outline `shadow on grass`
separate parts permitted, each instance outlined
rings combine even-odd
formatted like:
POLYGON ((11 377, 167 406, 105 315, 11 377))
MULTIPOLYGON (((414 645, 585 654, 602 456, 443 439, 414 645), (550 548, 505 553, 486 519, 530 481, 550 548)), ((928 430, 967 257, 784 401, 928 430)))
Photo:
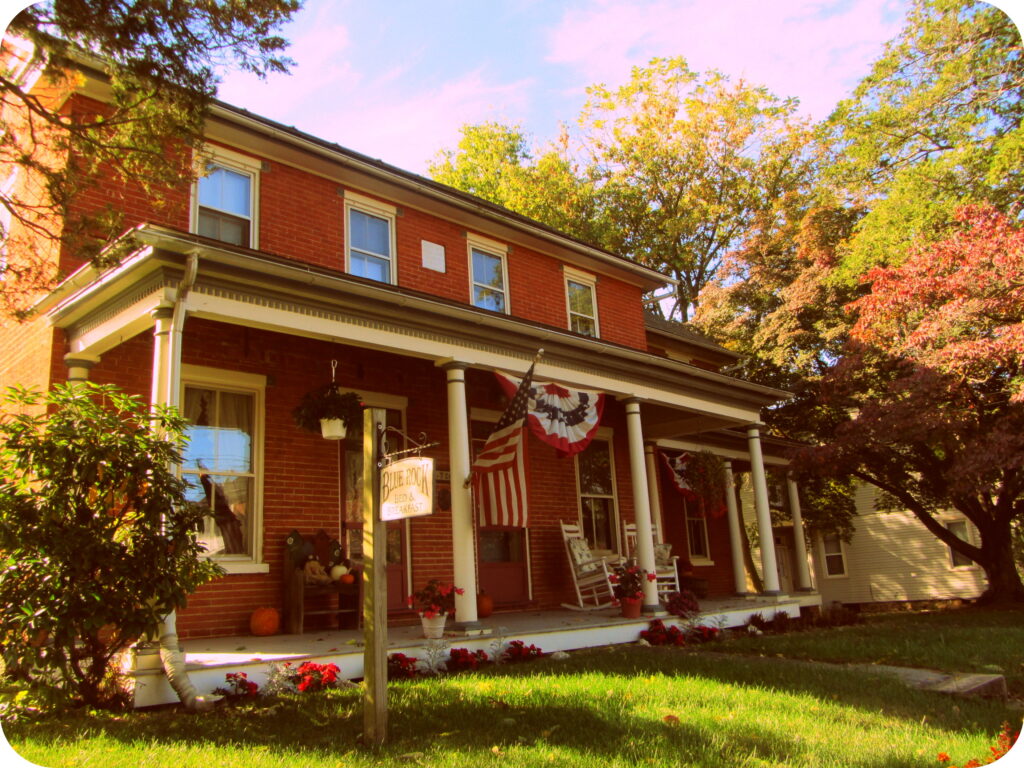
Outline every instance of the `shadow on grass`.
MULTIPOLYGON (((562 764, 589 765, 588 756, 605 764, 738 764, 753 758, 777 765, 817 761, 805 732, 782 733, 773 723, 760 724, 757 717, 711 720, 700 702, 672 692, 645 708, 630 695, 644 696, 643 678, 702 679, 740 688, 810 696, 822 703, 850 710, 840 714, 852 721, 880 713, 912 724, 994 734, 1007 716, 1005 708, 993 702, 966 701, 905 689, 896 682, 833 667, 660 648, 631 647, 577 653, 562 663, 546 660, 527 665, 492 668, 472 675, 393 685, 390 691, 390 742, 375 757, 399 761, 403 755, 421 751, 428 762, 432 753, 456 752, 489 760, 497 753, 525 749, 535 761, 542 750, 569 751, 582 761, 562 764), (538 691, 545 682, 565 680, 565 690, 581 684, 572 677, 591 673, 604 676, 603 681, 564 696, 547 689, 530 698, 531 680, 536 677, 538 691), (668 725, 662 718, 665 711, 675 712, 679 719, 668 725)), ((315 753, 333 761, 358 748, 363 722, 361 693, 343 690, 324 695, 285 697, 275 702, 228 706, 208 715, 192 715, 175 708, 120 715, 79 713, 5 729, 12 741, 61 742, 102 737, 126 743, 146 743, 150 749, 187 744, 218 747, 255 746, 283 756, 315 753)), ((920 757, 905 760, 891 753, 876 756, 856 754, 842 764, 867 768, 900 768, 923 764, 920 757)), ((808 718, 808 729, 836 727, 808 718)), ((846 738, 858 738, 852 727, 846 738)))

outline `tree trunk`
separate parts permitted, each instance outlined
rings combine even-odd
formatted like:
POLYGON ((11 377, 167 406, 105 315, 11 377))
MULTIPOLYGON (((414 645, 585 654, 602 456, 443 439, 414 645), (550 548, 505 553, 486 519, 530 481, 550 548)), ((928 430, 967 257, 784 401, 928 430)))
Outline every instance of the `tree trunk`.
POLYGON ((1016 602, 1024 602, 1024 587, 1013 556, 1010 524, 1006 523, 1005 530, 991 530, 1005 527, 994 525, 986 531, 982 532, 982 547, 983 559, 979 563, 985 571, 988 586, 977 601, 982 604, 998 604, 1016 602))

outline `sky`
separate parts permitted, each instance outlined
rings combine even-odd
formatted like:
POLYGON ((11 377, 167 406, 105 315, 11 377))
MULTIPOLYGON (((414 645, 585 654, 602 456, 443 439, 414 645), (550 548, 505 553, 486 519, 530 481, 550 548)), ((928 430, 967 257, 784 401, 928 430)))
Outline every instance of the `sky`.
POLYGON ((827 116, 839 100, 847 96, 903 25, 908 0, 675 0, 459 0, 367 2, 363 0, 310 0, 282 32, 292 43, 289 53, 296 63, 290 76, 272 76, 265 83, 250 75, 229 73, 218 92, 222 100, 419 174, 441 149, 456 146, 461 125, 491 120, 521 125, 536 147, 556 138, 561 123, 574 125, 590 84, 620 85, 628 80, 632 67, 646 65, 652 57, 684 56, 694 71, 716 69, 730 77, 766 86, 779 97, 799 97, 802 111, 817 120, 827 116))

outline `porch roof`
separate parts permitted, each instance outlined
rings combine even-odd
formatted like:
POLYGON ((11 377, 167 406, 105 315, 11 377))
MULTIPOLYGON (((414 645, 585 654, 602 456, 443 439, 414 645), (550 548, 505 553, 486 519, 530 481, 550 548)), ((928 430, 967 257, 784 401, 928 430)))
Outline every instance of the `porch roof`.
POLYGON ((77 270, 37 306, 56 326, 66 330, 72 355, 100 355, 153 325, 152 311, 177 302, 189 258, 199 261, 195 282, 182 300, 190 316, 361 346, 444 363, 458 360, 470 367, 524 372, 539 346, 546 350, 536 375, 584 388, 599 389, 619 398, 636 397, 644 401, 645 436, 659 438, 757 422, 760 408, 786 397, 788 393, 603 340, 581 336, 567 330, 491 312, 413 290, 362 279, 346 273, 227 244, 148 223, 129 232, 137 247, 118 266, 102 272, 89 265, 77 270))

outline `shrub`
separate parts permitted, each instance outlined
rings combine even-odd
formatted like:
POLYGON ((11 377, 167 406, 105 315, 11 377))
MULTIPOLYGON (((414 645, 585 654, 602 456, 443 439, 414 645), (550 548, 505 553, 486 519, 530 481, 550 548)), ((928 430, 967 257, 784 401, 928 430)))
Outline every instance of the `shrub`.
POLYGON ((94 707, 120 703, 120 691, 114 686, 112 660, 121 649, 141 635, 155 634, 164 615, 184 605, 187 595, 222 571, 200 555, 203 551, 195 536, 207 510, 185 502, 186 485, 174 472, 182 448, 184 421, 174 410, 151 406, 110 386, 87 383, 77 387, 59 386, 46 394, 19 388, 7 389, 0 417, 0 621, 3 658, 8 670, 37 685, 54 686, 94 707))
MULTIPOLYGON (((986 765, 994 763, 1007 754, 1019 738, 1021 734, 1020 729, 1013 735, 1008 722, 1004 722, 995 746, 989 747, 991 754, 983 760, 971 759, 964 764, 963 768, 978 768, 982 765, 986 765)), ((943 764, 945 768, 958 768, 951 764, 951 757, 942 751, 937 757, 938 762, 943 764)))
POLYGON ((532 644, 528 646, 521 640, 512 640, 504 651, 501 657, 502 662, 513 663, 527 661, 543 656, 542 650, 537 646, 532 644))
POLYGON ((666 627, 661 619, 653 619, 649 624, 649 628, 640 632, 640 637, 653 646, 670 645, 681 646, 686 644, 685 633, 673 624, 666 627))
POLYGON ((670 595, 666 605, 666 610, 673 615, 685 619, 693 618, 700 613, 699 603, 694 593, 688 590, 683 590, 679 592, 674 592, 670 595))
POLYGON ((473 652, 465 648, 455 648, 450 650, 449 658, 446 663, 447 672, 457 672, 469 670, 476 670, 479 665, 488 661, 488 656, 486 652, 482 650, 478 650, 473 652))
POLYGON ((705 625, 696 625, 690 629, 687 635, 690 641, 696 643, 708 643, 716 641, 720 638, 720 630, 716 627, 712 627, 705 625))
POLYGON ((298 692, 315 692, 335 687, 338 682, 339 667, 333 663, 323 664, 312 662, 305 662, 297 668, 294 678, 298 692))
POLYGON ((259 686, 255 682, 249 681, 245 672, 239 672, 237 673, 227 673, 225 676, 226 687, 221 687, 214 689, 214 693, 231 698, 253 698, 257 696, 259 692, 259 686))
POLYGON ((412 679, 416 677, 418 672, 418 659, 401 653, 393 653, 388 656, 387 665, 388 680, 407 679, 412 679))

